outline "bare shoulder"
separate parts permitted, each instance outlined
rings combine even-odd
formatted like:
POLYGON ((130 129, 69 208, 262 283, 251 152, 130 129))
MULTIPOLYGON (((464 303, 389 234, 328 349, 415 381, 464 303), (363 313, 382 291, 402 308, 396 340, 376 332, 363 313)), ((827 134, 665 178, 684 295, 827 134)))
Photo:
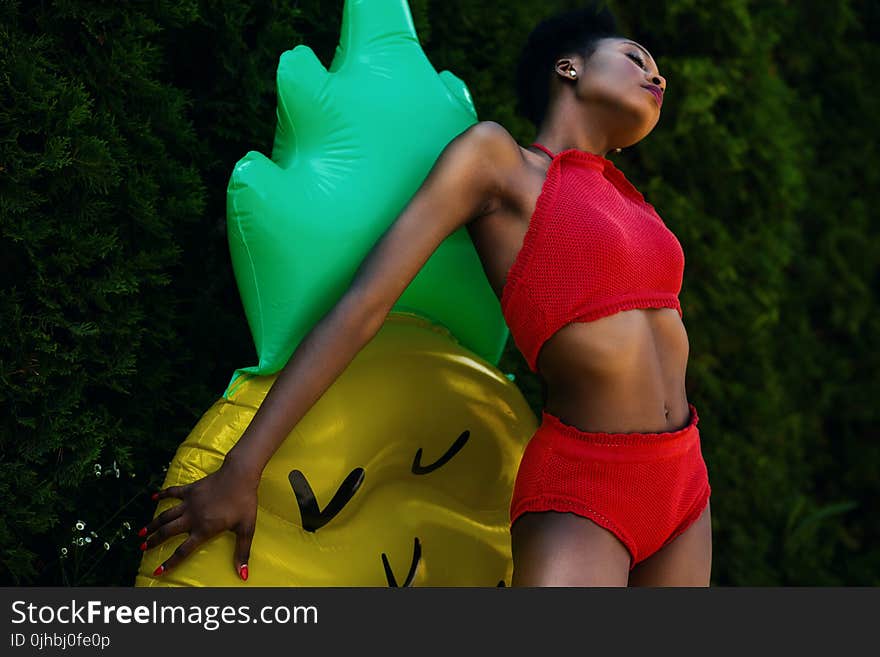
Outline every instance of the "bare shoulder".
POLYGON ((470 133, 474 139, 482 141, 488 145, 492 145, 503 148, 506 147, 517 147, 516 141, 505 127, 494 121, 487 120, 477 122, 468 128, 463 134, 470 133))
POLYGON ((440 244, 455 231, 491 211, 496 205, 505 170, 520 156, 518 145, 505 129, 497 123, 486 121, 471 126, 449 142, 439 156, 425 179, 398 216, 373 247, 355 274, 349 292, 370 309, 370 317, 383 318, 440 244))
POLYGON ((521 165, 523 161, 521 149, 517 142, 505 127, 494 121, 480 121, 470 127, 461 135, 473 146, 474 150, 482 155, 483 159, 495 168, 515 167, 521 165))
POLYGON ((481 189, 489 205, 494 205, 508 193, 510 181, 516 179, 524 164, 522 149, 514 138, 505 127, 495 121, 480 121, 461 133, 453 142, 459 151, 457 158, 461 166, 461 171, 466 172, 476 186, 481 189))

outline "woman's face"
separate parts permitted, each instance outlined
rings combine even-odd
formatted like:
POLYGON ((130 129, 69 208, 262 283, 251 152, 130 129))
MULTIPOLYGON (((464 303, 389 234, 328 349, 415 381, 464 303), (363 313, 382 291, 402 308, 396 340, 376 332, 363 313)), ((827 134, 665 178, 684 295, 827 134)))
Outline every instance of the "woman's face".
POLYGON ((557 62, 556 71, 564 77, 569 76, 573 67, 578 77, 570 77, 576 84, 575 90, 578 100, 591 108, 612 110, 608 115, 614 117, 615 129, 625 132, 628 143, 635 143, 651 132, 659 119, 663 95, 666 87, 666 79, 660 74, 654 58, 639 44, 626 38, 615 37, 601 39, 597 44, 597 48, 586 62, 580 57, 562 58, 557 62))

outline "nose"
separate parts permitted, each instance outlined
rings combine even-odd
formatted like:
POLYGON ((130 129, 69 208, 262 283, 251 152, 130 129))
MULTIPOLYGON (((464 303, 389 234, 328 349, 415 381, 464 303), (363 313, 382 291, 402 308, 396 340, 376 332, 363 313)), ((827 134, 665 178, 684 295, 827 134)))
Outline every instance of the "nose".
POLYGON ((660 87, 663 92, 665 92, 666 86, 666 79, 658 74, 651 77, 651 83, 656 85, 660 87))

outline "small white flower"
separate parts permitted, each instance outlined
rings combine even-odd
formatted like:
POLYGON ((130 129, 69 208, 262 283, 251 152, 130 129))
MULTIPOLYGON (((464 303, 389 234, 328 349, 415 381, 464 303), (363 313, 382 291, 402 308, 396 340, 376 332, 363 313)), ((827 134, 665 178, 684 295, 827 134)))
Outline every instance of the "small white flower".
POLYGON ((85 543, 90 543, 92 542, 92 538, 90 537, 85 537, 85 543))
POLYGON ((108 542, 104 542, 103 546, 105 550, 109 550, 110 548, 110 546, 108 542))
POLYGON ((68 551, 66 547, 62 547, 61 550, 61 554, 64 555, 62 556, 67 555, 68 551))
POLYGON ((95 531, 91 531, 90 533, 92 537, 97 537, 97 533, 95 531))
POLYGON ((129 530, 131 529, 131 525, 130 524, 128 521, 126 521, 122 523, 122 527, 127 530, 129 530))
POLYGON ((85 524, 82 520, 78 521, 77 522, 75 526, 76 529, 81 531, 85 528, 85 524))

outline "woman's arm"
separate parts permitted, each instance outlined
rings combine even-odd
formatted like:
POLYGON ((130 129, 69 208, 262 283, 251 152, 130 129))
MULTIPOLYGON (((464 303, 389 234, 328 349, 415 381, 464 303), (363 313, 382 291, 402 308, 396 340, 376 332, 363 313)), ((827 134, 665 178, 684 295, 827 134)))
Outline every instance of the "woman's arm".
POLYGON ((174 566, 208 538, 228 528, 237 534, 235 563, 242 578, 247 579, 247 562, 256 520, 256 491, 263 468, 285 438, 381 327, 391 308, 442 241, 457 229, 491 209, 497 196, 501 161, 510 161, 512 138, 502 126, 492 122, 481 122, 464 131, 445 147, 419 189, 362 262, 346 292, 333 307, 306 335, 286 363, 245 431, 227 455, 220 469, 193 483, 161 490, 157 498, 172 497, 184 500, 155 518, 140 534, 150 534, 143 549, 150 548, 183 531, 191 535, 157 571, 158 575, 174 566))
POLYGON ((494 193, 492 149, 504 128, 491 121, 473 125, 451 141, 441 153, 425 180, 394 222, 373 247, 358 269, 348 289, 332 309, 315 325, 298 346, 281 372, 246 430, 227 456, 227 460, 236 460, 243 471, 257 477, 283 440, 379 330, 392 307, 444 239, 465 224, 484 213, 491 205, 494 193))

